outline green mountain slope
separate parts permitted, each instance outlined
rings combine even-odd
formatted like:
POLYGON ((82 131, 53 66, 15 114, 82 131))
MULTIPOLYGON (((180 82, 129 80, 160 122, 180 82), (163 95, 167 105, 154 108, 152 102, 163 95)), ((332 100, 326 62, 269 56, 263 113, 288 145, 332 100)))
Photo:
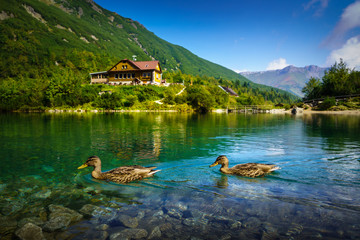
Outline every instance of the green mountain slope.
MULTIPOLYGON (((102 8, 92 1, 88 0, 66 1, 51 1, 25 0, 9 1, 1 0, 1 6, 0 11, 3 16, 1 22, 1 59, 8 59, 1 62, 1 77, 14 77, 25 72, 32 71, 34 65, 47 66, 60 65, 77 68, 81 70, 85 68, 91 71, 105 70, 119 60, 125 58, 131 59, 134 54, 138 60, 149 60, 153 58, 159 60, 164 69, 173 70, 179 69, 189 74, 200 75, 206 74, 210 76, 234 79, 239 79, 235 72, 200 58, 183 48, 169 43, 159 38, 139 23, 102 8)), ((245 81, 245 78, 239 78, 245 81)))
MULTIPOLYGON (((273 88, 250 82, 247 78, 237 74, 231 70, 203 59, 193 54, 181 46, 174 45, 158 37, 139 23, 131 19, 120 16, 101 7, 91 0, 0 0, 0 56, 2 60, 0 64, 0 81, 8 78, 19 79, 23 78, 44 79, 60 68, 71 69, 75 74, 81 75, 85 82, 89 72, 108 70, 115 63, 124 58, 132 59, 133 54, 137 56, 137 60, 148 60, 155 59, 160 61, 162 67, 164 71, 178 70, 187 74, 203 76, 203 75, 247 83, 248 87, 252 88, 264 93, 273 88)), ((287 94, 284 90, 282 94, 287 94)))

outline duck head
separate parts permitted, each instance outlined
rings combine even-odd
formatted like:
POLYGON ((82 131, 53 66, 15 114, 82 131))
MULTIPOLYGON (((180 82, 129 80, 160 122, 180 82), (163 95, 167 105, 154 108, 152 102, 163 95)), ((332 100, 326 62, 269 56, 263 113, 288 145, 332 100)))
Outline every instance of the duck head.
POLYGON ((93 166, 94 168, 102 166, 101 165, 101 161, 99 157, 97 156, 90 156, 84 164, 78 167, 78 169, 81 169, 89 166, 93 166))
POLYGON ((208 167, 213 167, 220 164, 220 165, 224 166, 229 164, 229 162, 228 158, 224 155, 219 155, 221 156, 218 156, 215 162, 208 167))

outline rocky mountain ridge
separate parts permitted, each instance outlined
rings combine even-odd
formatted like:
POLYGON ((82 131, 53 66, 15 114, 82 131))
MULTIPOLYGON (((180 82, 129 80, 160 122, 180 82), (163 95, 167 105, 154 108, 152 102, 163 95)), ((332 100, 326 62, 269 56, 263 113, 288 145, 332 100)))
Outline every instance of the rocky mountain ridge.
POLYGON ((240 72, 241 75, 256 83, 262 84, 282 89, 290 92, 301 97, 304 95, 301 91, 307 81, 312 77, 319 78, 321 79, 324 75, 324 73, 327 68, 323 68, 315 65, 311 65, 303 67, 296 67, 291 65, 282 69, 276 70, 263 71, 253 72, 240 72))

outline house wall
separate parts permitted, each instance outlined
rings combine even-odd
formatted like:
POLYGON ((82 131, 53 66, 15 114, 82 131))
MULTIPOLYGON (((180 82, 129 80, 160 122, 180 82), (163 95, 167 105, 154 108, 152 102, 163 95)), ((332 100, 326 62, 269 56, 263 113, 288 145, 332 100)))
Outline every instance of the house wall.
POLYGON ((107 83, 108 81, 108 74, 104 73, 100 73, 98 74, 92 74, 90 75, 91 79, 91 83, 107 83))

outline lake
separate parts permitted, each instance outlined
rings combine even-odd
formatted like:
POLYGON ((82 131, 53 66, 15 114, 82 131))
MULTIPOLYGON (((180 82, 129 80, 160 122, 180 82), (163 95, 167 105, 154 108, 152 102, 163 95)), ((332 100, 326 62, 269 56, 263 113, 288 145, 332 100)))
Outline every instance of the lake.
POLYGON ((15 231, 30 222, 42 228, 42 234, 48 239, 295 239, 360 239, 360 115, 345 115, 307 114, 294 116, 285 114, 222 114, 144 113, 42 113, 24 114, 18 113, 0 114, 0 151, 2 159, 0 178, 0 238, 13 239, 15 231), (103 171, 124 165, 156 166, 160 171, 154 177, 126 184, 118 184, 92 179, 90 168, 77 169, 91 154, 101 157, 103 171), (230 166, 247 162, 270 163, 278 165, 281 169, 265 177, 251 178, 221 174, 219 166, 208 168, 220 154, 229 157, 230 166))

